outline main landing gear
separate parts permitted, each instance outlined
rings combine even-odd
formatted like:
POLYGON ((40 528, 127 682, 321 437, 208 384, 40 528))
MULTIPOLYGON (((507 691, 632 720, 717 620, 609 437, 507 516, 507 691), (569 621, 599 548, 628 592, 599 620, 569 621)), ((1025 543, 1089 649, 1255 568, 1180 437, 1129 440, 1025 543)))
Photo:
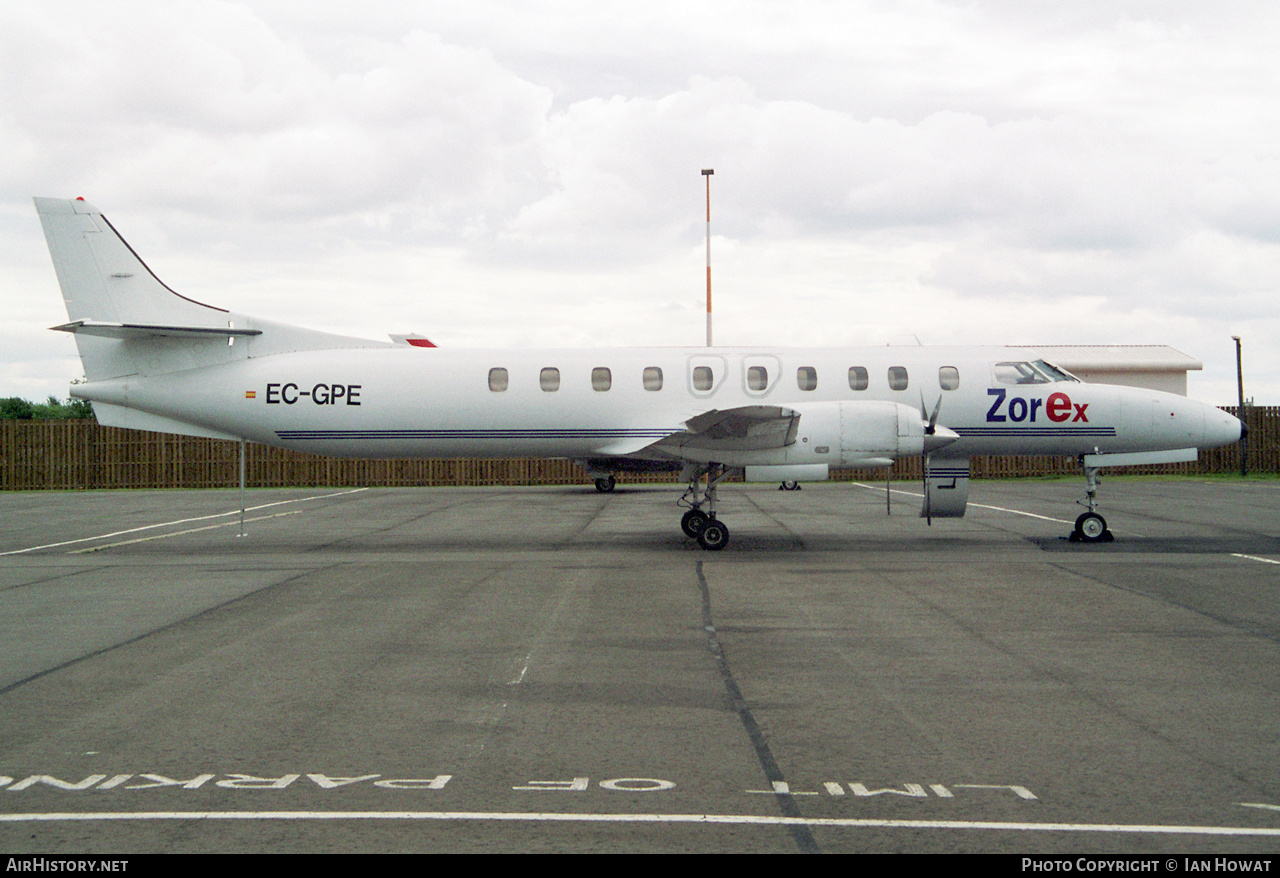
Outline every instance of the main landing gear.
POLYGON ((722 549, 729 542, 729 532, 727 526, 717 519, 715 510, 717 486, 729 473, 728 469, 715 463, 704 466, 686 465, 681 472, 681 478, 689 484, 679 503, 690 507, 681 518, 681 527, 686 535, 697 540, 704 550, 715 551, 722 549), (705 490, 701 489, 700 482, 703 475, 708 476, 705 490))
POLYGON ((612 474, 602 478, 596 478, 594 482, 597 492, 604 493, 610 493, 614 491, 616 484, 616 478, 612 474))
POLYGON ((1096 511, 1097 507, 1096 494, 1100 479, 1098 468, 1083 466, 1083 456, 1081 461, 1087 485, 1085 500, 1076 503, 1087 506, 1088 510, 1076 519, 1075 528, 1068 538, 1071 542, 1099 543, 1113 541, 1114 537, 1108 528, 1105 519, 1096 511))

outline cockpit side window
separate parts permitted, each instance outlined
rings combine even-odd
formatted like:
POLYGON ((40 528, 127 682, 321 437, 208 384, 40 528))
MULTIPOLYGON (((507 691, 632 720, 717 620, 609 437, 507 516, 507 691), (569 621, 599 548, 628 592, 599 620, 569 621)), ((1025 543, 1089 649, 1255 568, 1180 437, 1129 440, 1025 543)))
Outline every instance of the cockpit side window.
POLYGON ((1010 362, 997 362, 994 367, 995 378, 1000 384, 1025 385, 1050 383, 1049 379, 1043 374, 1036 370, 1030 362, 1010 362))
POLYGON ((1066 381, 1078 382, 1080 380, 1068 372, 1054 365, 1045 360, 1041 359, 1036 361, 1033 365, 1041 372, 1048 376, 1053 382, 1066 381))

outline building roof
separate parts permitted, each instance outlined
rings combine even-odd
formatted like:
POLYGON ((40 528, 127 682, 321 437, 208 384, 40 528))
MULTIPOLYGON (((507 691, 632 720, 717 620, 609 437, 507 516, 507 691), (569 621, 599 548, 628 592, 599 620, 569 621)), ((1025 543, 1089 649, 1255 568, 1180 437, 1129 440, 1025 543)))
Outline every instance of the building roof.
POLYGON ((1204 363, 1167 345, 1019 345, 1040 352, 1045 359, 1069 371, 1084 370, 1099 372, 1121 372, 1130 371, 1153 372, 1183 372, 1204 370, 1204 363))

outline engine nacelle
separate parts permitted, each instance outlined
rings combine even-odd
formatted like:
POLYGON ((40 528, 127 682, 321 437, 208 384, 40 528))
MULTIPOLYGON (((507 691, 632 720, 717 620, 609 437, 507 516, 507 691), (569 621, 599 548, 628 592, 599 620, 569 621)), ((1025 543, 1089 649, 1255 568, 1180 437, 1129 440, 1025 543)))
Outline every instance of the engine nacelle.
POLYGON ((755 406, 721 412, 713 410, 688 421, 691 431, 678 437, 678 441, 664 444, 664 450, 685 461, 713 462, 736 467, 794 467, 825 466, 829 468, 888 467, 897 458, 915 456, 950 444, 960 437, 940 424, 928 436, 919 409, 888 401, 839 401, 776 407, 755 406))
POLYGON ((897 403, 884 401, 843 401, 791 406, 800 416, 795 444, 789 449, 798 453, 791 459, 825 463, 834 468, 849 468, 869 466, 883 466, 894 459, 923 454, 925 442, 925 424, 918 409, 897 403))

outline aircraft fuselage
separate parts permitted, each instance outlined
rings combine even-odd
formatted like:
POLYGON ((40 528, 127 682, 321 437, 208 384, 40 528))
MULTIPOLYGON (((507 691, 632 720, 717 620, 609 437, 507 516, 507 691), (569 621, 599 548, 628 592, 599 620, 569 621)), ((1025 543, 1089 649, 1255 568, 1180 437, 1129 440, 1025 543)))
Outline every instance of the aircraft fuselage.
POLYGON ((585 457, 631 454, 684 428, 684 423, 702 412, 748 406, 782 406, 802 414, 794 443, 767 453, 719 453, 716 461, 732 465, 769 462, 842 464, 838 445, 820 433, 823 419, 811 415, 833 403, 893 402, 926 413, 941 400, 939 420, 960 437, 941 452, 949 457, 989 454, 1079 455, 1214 446, 1239 438, 1239 422, 1222 411, 1186 398, 1156 391, 1067 380, 1027 384, 1000 378, 996 364, 1035 362, 1035 351, 1014 348, 908 347, 782 350, 751 348, 665 348, 509 350, 456 350, 395 347, 321 350, 253 356, 251 338, 246 358, 211 366, 148 376, 128 376, 74 386, 73 394, 97 402, 127 407, 258 442, 329 455, 385 458, 474 456, 585 457))

